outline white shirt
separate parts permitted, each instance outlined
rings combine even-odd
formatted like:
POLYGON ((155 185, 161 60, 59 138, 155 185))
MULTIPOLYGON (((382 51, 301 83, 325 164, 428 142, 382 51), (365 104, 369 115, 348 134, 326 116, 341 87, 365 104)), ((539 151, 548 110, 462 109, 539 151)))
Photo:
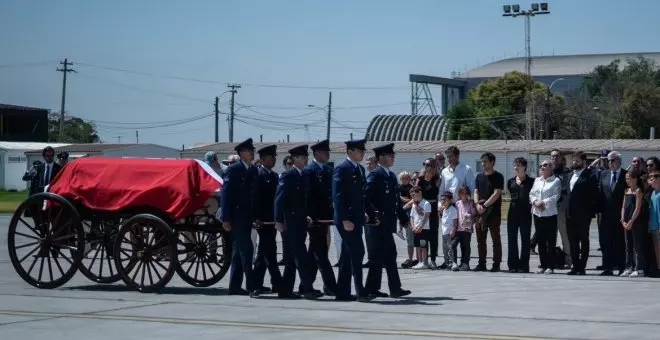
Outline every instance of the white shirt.
POLYGON ((584 169, 579 169, 581 170, 574 170, 571 178, 569 183, 570 191, 571 192, 572 192, 575 184, 578 180, 580 176, 584 169))
POLYGON ((441 224, 442 222, 442 234, 445 235, 449 235, 453 229, 454 227, 454 223, 458 218, 458 214, 457 209, 452 204, 451 206, 443 211, 441 224))
POLYGON ((248 168, 249 170, 249 165, 244 161, 241 160, 241 161, 247 170, 248 168))
MULTIPOLYGON (((412 227, 416 228, 424 220, 425 214, 430 214, 432 210, 431 204, 427 200, 422 200, 418 205, 413 203, 411 211, 410 210, 410 215, 412 227)), ((426 223, 421 227, 425 230, 430 230, 429 220, 427 219, 426 223)))
POLYGON ((532 203, 532 213, 533 214, 539 217, 547 217, 559 214, 558 213, 557 206, 557 201, 561 194, 561 180, 553 175, 545 179, 541 176, 537 177, 535 180, 529 195, 530 199, 530 203, 532 203), (541 210, 533 205, 536 200, 544 201, 545 209, 541 210))
POLYGON ((444 168, 441 172, 441 182, 440 184, 438 201, 442 201, 440 195, 444 194, 444 192, 448 191, 452 192, 454 202, 459 199, 458 191, 462 186, 466 186, 469 190, 469 193, 473 193, 475 185, 475 176, 471 167, 462 163, 458 163, 455 169, 453 169, 449 166, 444 168))
POLYGON ((352 165, 357 168, 358 166, 357 162, 354 161, 347 157, 347 159, 350 163, 351 162, 352 165))

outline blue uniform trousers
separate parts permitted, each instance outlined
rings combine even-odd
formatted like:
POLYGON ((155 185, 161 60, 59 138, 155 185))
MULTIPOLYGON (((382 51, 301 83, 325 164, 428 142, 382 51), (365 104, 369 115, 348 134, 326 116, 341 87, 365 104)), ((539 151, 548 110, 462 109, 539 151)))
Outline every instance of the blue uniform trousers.
POLYGON ((252 261, 254 253, 253 245, 251 239, 252 223, 248 223, 236 221, 232 223, 231 233, 233 240, 233 248, 231 264, 230 279, 229 288, 230 292, 235 292, 241 290, 244 274, 246 281, 246 288, 249 292, 255 289, 254 284, 252 261))
POLYGON ((362 226, 355 226, 354 230, 349 232, 344 230, 341 224, 337 226, 342 239, 342 248, 339 260, 339 266, 336 295, 338 299, 350 298, 351 294, 350 284, 352 275, 354 282, 354 287, 358 296, 366 296, 368 295, 363 285, 363 281, 362 262, 364 258, 365 252, 362 236, 362 226))
POLYGON ((282 278, 277 262, 277 250, 276 239, 277 231, 271 224, 258 229, 259 241, 257 248, 257 255, 254 264, 254 272, 255 286, 257 289, 263 286, 266 269, 269 272, 271 285, 273 290, 276 291, 281 282, 282 278))
MULTIPOLYGON (((279 293, 292 293, 294 289, 296 268, 298 272, 302 286, 309 288, 313 288, 313 284, 311 279, 309 270, 310 266, 305 243, 307 232, 304 224, 299 226, 286 225, 285 230, 282 234, 284 240, 283 245, 286 251, 283 251, 285 268, 282 277, 282 282, 279 293)), ((303 291, 302 293, 307 293, 303 291)))
POLYGON ((368 251, 370 255, 371 260, 365 285, 366 290, 370 293, 375 293, 379 291, 381 287, 383 268, 387 273, 389 292, 398 292, 401 288, 401 283, 396 261, 397 257, 396 246, 393 235, 387 227, 383 225, 378 226, 368 227, 369 231, 367 234, 367 243, 369 247, 368 251))
MULTIPOLYGON (((318 271, 321 272, 324 288, 332 292, 336 290, 336 282, 335 275, 328 257, 328 253, 327 234, 330 227, 326 224, 322 224, 318 223, 314 226, 309 228, 309 244, 308 255, 310 266, 310 276, 312 283, 315 281, 318 271)), ((299 290, 305 292, 305 287, 301 283, 299 290)))

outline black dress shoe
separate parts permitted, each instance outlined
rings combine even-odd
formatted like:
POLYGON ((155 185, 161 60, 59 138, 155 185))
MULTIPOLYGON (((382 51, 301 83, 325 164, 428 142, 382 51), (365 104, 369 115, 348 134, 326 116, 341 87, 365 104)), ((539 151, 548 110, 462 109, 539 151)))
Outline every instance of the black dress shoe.
POLYGON ((256 298, 260 296, 260 291, 258 290, 252 290, 254 291, 250 292, 249 296, 252 298, 256 298))
POLYGON ((603 270, 604 268, 604 266, 602 265, 600 265, 596 267, 596 270, 603 270))
POLYGON ((600 276, 613 276, 613 274, 612 270, 606 270, 602 272, 601 271, 600 276))
POLYGON ((493 265, 493 267, 488 271, 493 272, 499 272, 500 270, 500 266, 498 265, 493 265))
POLYGON ((335 295, 334 291, 326 288, 323 289, 323 293, 325 296, 329 296, 334 297, 335 295))
POLYGON ((577 275, 579 271, 574 269, 570 270, 568 273, 567 271, 567 275, 577 275))
POLYGON ((296 293, 291 292, 289 293, 278 293, 278 298, 287 299, 298 299, 302 297, 300 295, 296 293))
POLYGON ((317 299, 324 296, 323 293, 317 290, 313 290, 313 291, 306 293, 302 296, 306 299, 310 300, 317 299))
POLYGON ((357 300, 356 296, 351 295, 349 296, 342 296, 344 297, 336 296, 335 299, 337 301, 344 301, 348 302, 355 301, 357 300))
POLYGON ((389 295, 385 293, 379 291, 375 291, 377 292, 373 292, 369 294, 372 295, 378 298, 378 297, 381 298, 388 297, 389 295))
POLYGON ((369 294, 371 295, 362 296, 358 296, 356 300, 356 301, 361 302, 368 302, 373 300, 377 297, 376 296, 369 294))
POLYGON ((485 265, 477 265, 473 270, 473 271, 480 272, 487 271, 487 269, 485 265))
POLYGON ((257 289, 259 292, 259 293, 263 294, 267 294, 272 292, 271 289, 271 288, 263 286, 257 289))
POLYGON ((400 289, 399 291, 393 292, 390 293, 390 297, 394 298, 398 298, 406 296, 411 294, 411 292, 410 290, 400 289))
POLYGON ((521 268, 523 269, 518 269, 517 272, 520 273, 528 273, 530 272, 529 268, 521 268))
POLYGON ((238 290, 236 290, 234 291, 230 290, 228 294, 229 295, 234 295, 247 296, 251 294, 246 290, 242 289, 238 290))
POLYGON ((516 273, 519 271, 515 268, 509 268, 508 271, 510 273, 516 273))
POLYGON ((579 275, 586 275, 586 272, 584 270, 580 270, 576 273, 579 275))

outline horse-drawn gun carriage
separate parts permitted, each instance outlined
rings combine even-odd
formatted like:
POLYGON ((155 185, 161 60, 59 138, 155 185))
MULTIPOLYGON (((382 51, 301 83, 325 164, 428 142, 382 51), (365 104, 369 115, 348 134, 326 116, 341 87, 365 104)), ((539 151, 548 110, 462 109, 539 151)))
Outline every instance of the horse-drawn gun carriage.
POLYGON ((208 287, 220 281, 228 270, 232 251, 230 235, 224 231, 216 213, 219 207, 216 198, 223 182, 206 163, 192 160, 128 159, 98 158, 80 158, 65 166, 44 192, 31 196, 20 205, 12 217, 8 231, 8 248, 12 265, 24 281, 37 288, 56 288, 68 282, 78 270, 91 280, 98 283, 112 283, 122 280, 130 287, 142 292, 154 292, 164 287, 172 278, 175 271, 186 283, 199 287, 208 287))

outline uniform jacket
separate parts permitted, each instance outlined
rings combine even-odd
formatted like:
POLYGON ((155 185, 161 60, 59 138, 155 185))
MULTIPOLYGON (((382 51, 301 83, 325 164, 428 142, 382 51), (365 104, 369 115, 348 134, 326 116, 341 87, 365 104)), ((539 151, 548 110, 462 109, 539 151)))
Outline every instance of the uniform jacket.
POLYGON ((282 173, 279 180, 275 197, 274 207, 275 213, 275 222, 284 224, 286 229, 300 228, 306 231, 308 211, 307 207, 308 197, 308 184, 307 173, 296 168, 292 168, 282 173))
POLYGON ((260 166, 258 170, 258 186, 259 190, 257 196, 259 210, 257 212, 257 218, 262 222, 274 222, 274 202, 279 179, 278 173, 260 166))
POLYGON ((335 167, 333 171, 333 178, 332 189, 334 212, 334 224, 341 227, 345 220, 351 221, 356 227, 365 225, 365 192, 366 186, 365 169, 359 164, 355 166, 348 159, 335 167))
POLYGON ((594 172, 588 168, 583 169, 571 192, 570 187, 570 182, 573 175, 572 171, 568 176, 568 191, 567 202, 568 200, 567 214, 569 218, 578 218, 582 217, 590 219, 594 214, 597 208, 598 196, 598 180, 594 172))
POLYGON ((46 167, 45 163, 40 164, 35 167, 36 173, 31 174, 28 172, 25 173, 22 178, 23 181, 30 181, 29 195, 33 195, 40 192, 44 192, 45 186, 49 184, 57 175, 62 167, 57 163, 53 161, 51 171, 50 178, 44 182, 45 171, 46 167))
POLYGON ((312 162, 303 169, 306 170, 309 182, 309 197, 308 201, 309 215, 313 220, 332 220, 333 218, 332 180, 333 174, 332 170, 329 166, 315 162, 312 162))
POLYGON ((259 209, 256 197, 258 190, 258 171, 256 167, 251 164, 248 169, 243 162, 238 162, 228 167, 224 174, 224 186, 221 192, 222 210, 222 221, 231 223, 236 222, 252 224, 256 218, 256 213, 259 209))
POLYGON ((367 175, 366 191, 366 198, 367 202, 366 207, 370 220, 378 219, 380 223, 376 228, 395 233, 397 228, 397 219, 403 224, 407 223, 409 219, 403 208, 398 187, 398 181, 395 174, 386 170, 383 166, 379 166, 367 175))

